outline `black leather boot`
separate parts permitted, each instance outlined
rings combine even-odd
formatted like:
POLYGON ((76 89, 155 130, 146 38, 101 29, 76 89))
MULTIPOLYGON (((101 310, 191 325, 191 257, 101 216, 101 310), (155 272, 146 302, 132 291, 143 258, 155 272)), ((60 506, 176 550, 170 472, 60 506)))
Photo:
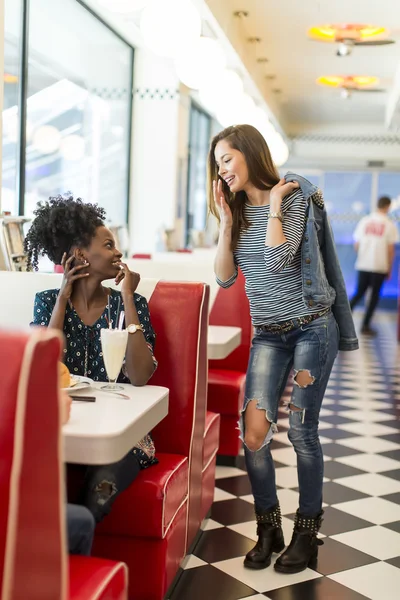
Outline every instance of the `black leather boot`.
POLYGON ((278 553, 282 551, 285 545, 281 525, 281 512, 279 502, 274 508, 268 511, 260 512, 256 511, 258 541, 255 546, 246 556, 244 562, 245 567, 253 569, 264 569, 270 565, 272 553, 278 553))
POLYGON ((323 510, 316 518, 303 517, 297 510, 295 519, 294 529, 292 539, 290 544, 286 550, 278 559, 275 564, 275 570, 288 574, 292 574, 300 572, 304 570, 309 566, 315 566, 318 554, 318 546, 324 543, 316 537, 322 523, 323 510))

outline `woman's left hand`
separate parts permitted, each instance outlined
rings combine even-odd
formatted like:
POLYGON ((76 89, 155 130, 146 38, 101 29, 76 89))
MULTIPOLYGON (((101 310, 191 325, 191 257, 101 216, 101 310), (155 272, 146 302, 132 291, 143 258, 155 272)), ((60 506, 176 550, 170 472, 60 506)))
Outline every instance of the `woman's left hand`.
POLYGON ((299 188, 299 184, 296 182, 285 182, 287 181, 283 178, 272 188, 270 196, 270 206, 272 212, 279 212, 281 207, 282 201, 285 197, 292 193, 295 189, 299 188))
POLYGON ((136 290, 140 281, 140 276, 138 273, 130 271, 128 267, 125 263, 121 263, 121 269, 116 278, 115 282, 117 285, 122 282, 121 292, 122 296, 132 296, 136 290))

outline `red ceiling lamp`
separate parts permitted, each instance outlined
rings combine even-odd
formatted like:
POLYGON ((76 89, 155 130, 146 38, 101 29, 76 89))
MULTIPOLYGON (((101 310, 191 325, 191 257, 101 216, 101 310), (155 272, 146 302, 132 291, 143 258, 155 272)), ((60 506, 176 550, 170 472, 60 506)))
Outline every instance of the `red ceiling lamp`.
POLYGON ((322 76, 317 79, 316 83, 323 86, 339 89, 341 93, 341 98, 350 98, 353 92, 384 92, 385 90, 377 87, 379 84, 379 78, 372 76, 322 76))
POLYGON ((308 35, 311 40, 329 43, 335 43, 339 45, 337 51, 337 56, 349 56, 355 46, 365 47, 386 45, 395 43, 395 41, 388 39, 390 33, 386 28, 373 25, 359 24, 329 24, 331 25, 314 26, 309 29, 308 35))

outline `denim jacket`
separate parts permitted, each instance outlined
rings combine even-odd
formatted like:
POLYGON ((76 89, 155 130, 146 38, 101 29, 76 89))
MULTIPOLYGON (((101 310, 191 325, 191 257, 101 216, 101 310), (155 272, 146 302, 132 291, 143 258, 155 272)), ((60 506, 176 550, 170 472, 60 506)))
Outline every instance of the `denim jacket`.
POLYGON ((324 306, 331 307, 338 326, 340 335, 339 350, 346 351, 356 350, 359 346, 345 285, 337 254, 332 231, 325 208, 321 190, 301 176, 289 172, 285 176, 285 181, 295 181, 299 184, 305 199, 309 202, 306 217, 306 227, 301 247, 303 294, 305 303, 310 307, 317 303, 324 306))

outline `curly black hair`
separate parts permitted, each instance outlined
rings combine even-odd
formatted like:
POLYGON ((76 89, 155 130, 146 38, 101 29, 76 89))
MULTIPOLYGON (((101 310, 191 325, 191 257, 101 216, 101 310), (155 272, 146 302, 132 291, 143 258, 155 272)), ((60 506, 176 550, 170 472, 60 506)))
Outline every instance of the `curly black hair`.
POLYGON ((51 197, 45 202, 39 202, 34 212, 35 218, 25 238, 24 249, 27 256, 27 270, 37 270, 39 256, 46 256, 56 264, 60 264, 64 253, 69 253, 73 246, 88 247, 99 225, 103 227, 106 213, 104 209, 99 207, 95 204, 85 203, 80 198, 74 199, 69 191, 67 194, 51 197))

